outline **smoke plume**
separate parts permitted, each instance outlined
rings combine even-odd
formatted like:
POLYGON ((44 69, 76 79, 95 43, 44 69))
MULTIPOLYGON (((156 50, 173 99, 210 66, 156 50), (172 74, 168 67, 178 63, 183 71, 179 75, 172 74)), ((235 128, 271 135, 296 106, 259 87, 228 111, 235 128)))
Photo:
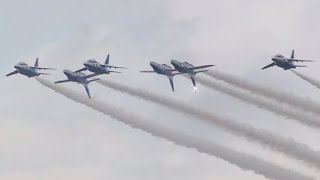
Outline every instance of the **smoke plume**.
POLYGON ((134 128, 140 129, 153 135, 154 136, 161 137, 170 141, 178 145, 195 149, 200 152, 215 156, 235 165, 244 170, 250 170, 257 174, 259 174, 269 179, 284 180, 314 180, 314 178, 308 177, 302 174, 281 167, 266 161, 259 159, 248 154, 246 154, 200 139, 185 134, 177 133, 176 131, 154 123, 156 121, 150 121, 144 120, 144 118, 135 114, 127 112, 122 108, 118 108, 111 104, 104 103, 89 99, 85 96, 73 91, 63 88, 41 78, 36 78, 41 84, 70 99, 102 113, 122 122, 134 128))
POLYGON ((307 164, 320 169, 320 156, 319 152, 314 152, 311 148, 304 144, 302 144, 290 138, 286 138, 272 133, 266 130, 260 129, 255 128, 247 124, 243 124, 231 119, 213 114, 210 112, 194 107, 188 105, 188 104, 172 99, 162 96, 156 94, 140 88, 132 87, 108 80, 101 80, 97 82, 104 86, 111 88, 115 90, 123 92, 136 97, 162 105, 172 110, 175 110, 194 117, 199 120, 204 120, 208 123, 212 125, 217 126, 235 135, 244 137, 249 140, 260 144, 268 147, 273 150, 280 152, 286 155, 299 160, 307 164))

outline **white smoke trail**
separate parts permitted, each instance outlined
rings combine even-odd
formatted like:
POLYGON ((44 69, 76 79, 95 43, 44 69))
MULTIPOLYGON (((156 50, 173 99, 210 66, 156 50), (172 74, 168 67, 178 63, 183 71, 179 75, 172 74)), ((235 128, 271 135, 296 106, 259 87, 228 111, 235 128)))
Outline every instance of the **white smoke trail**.
POLYGON ((282 103, 292 106, 295 108, 297 108, 314 113, 320 115, 320 104, 317 102, 313 101, 310 99, 303 98, 286 92, 277 91, 277 90, 267 87, 252 83, 250 81, 243 79, 241 79, 237 77, 230 74, 225 73, 218 71, 210 71, 204 74, 206 74, 207 75, 218 80, 221 80, 232 85, 252 92, 266 97, 276 101, 282 103))
POLYGON ((314 180, 314 178, 292 171, 250 155, 233 150, 207 141, 180 133, 155 123, 155 121, 147 121, 142 117, 132 113, 127 112, 122 108, 118 108, 111 104, 104 103, 89 99, 85 96, 73 91, 63 88, 41 78, 36 78, 41 84, 70 99, 102 113, 122 122, 134 128, 140 129, 153 135, 159 137, 166 139, 178 145, 195 149, 200 152, 215 156, 235 165, 244 170, 250 170, 269 179, 284 180, 314 180))
POLYGON ((288 156, 301 161, 308 165, 315 167, 320 169, 320 156, 319 152, 314 152, 311 148, 304 144, 302 144, 290 138, 285 138, 281 136, 277 135, 265 130, 255 128, 247 124, 243 124, 239 123, 234 120, 219 116, 195 107, 190 106, 185 103, 179 101, 155 94, 144 89, 132 87, 115 82, 103 80, 97 81, 97 82, 104 86, 129 94, 133 96, 139 97, 144 99, 164 106, 175 110, 192 116, 200 120, 200 119, 204 120, 209 123, 224 129, 233 134, 247 138, 247 139, 268 147, 273 150, 280 152, 288 156))
POLYGON ((226 84, 220 83, 218 81, 210 79, 210 80, 201 77, 197 77, 197 81, 207 87, 221 92, 241 100, 252 104, 258 107, 266 110, 275 114, 283 116, 293 120, 295 120, 310 127, 316 128, 320 128, 320 121, 319 116, 316 115, 311 113, 305 112, 301 110, 292 108, 293 107, 283 105, 271 100, 261 97, 245 92, 240 89, 235 88, 226 84))
POLYGON ((319 89, 320 89, 320 81, 317 80, 307 76, 303 74, 293 70, 291 70, 293 73, 302 79, 308 82, 319 89))

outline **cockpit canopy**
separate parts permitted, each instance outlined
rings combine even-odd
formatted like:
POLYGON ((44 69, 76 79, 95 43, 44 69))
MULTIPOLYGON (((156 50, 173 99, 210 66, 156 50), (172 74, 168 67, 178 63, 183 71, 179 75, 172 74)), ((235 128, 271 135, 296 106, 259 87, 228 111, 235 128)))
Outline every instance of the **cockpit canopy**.
POLYGON ((93 59, 89 59, 88 62, 93 63, 97 63, 97 61, 93 59))
POLYGON ((182 62, 185 64, 189 66, 193 66, 193 65, 187 62, 182 62))
POLYGON ((275 57, 280 58, 284 58, 284 56, 280 54, 276 54, 278 55, 275 55, 275 57))
POLYGON ((27 64, 23 62, 19 62, 18 65, 23 66, 27 66, 27 64))

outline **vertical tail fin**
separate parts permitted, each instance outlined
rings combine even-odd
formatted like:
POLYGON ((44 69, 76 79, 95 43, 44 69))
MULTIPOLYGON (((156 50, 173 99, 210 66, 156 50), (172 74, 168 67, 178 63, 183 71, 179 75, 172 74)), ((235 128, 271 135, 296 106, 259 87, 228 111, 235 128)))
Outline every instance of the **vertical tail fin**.
POLYGON ((110 55, 108 53, 107 59, 106 57, 105 65, 108 65, 109 63, 109 59, 110 55))
POLYGON ((83 86, 84 86, 86 91, 89 98, 90 100, 91 98, 91 97, 89 89, 88 84, 83 84, 83 86))
POLYGON ((169 79, 171 86, 173 92, 174 90, 174 85, 173 80, 173 76, 167 76, 169 79))
POLYGON ((291 57, 291 59, 294 59, 295 54, 294 56, 294 50, 292 50, 291 57))
POLYGON ((195 74, 189 74, 191 79, 194 86, 195 87, 196 87, 195 76, 195 74))
POLYGON ((34 67, 38 67, 38 57, 35 62, 35 63, 34 67))

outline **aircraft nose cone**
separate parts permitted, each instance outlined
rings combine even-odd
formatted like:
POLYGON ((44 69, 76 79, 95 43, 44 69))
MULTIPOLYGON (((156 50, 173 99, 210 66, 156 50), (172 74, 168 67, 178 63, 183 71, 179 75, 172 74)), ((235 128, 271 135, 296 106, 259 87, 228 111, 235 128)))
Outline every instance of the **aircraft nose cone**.
POLYGON ((88 62, 85 62, 83 65, 87 67, 89 64, 88 62))
POLYGON ((156 64, 156 63, 151 61, 150 64, 151 66, 155 66, 156 64))
POLYGON ((69 75, 69 70, 63 70, 63 73, 67 75, 68 73, 69 75))
POLYGON ((18 68, 17 64, 16 66, 15 64, 14 68, 18 68))

